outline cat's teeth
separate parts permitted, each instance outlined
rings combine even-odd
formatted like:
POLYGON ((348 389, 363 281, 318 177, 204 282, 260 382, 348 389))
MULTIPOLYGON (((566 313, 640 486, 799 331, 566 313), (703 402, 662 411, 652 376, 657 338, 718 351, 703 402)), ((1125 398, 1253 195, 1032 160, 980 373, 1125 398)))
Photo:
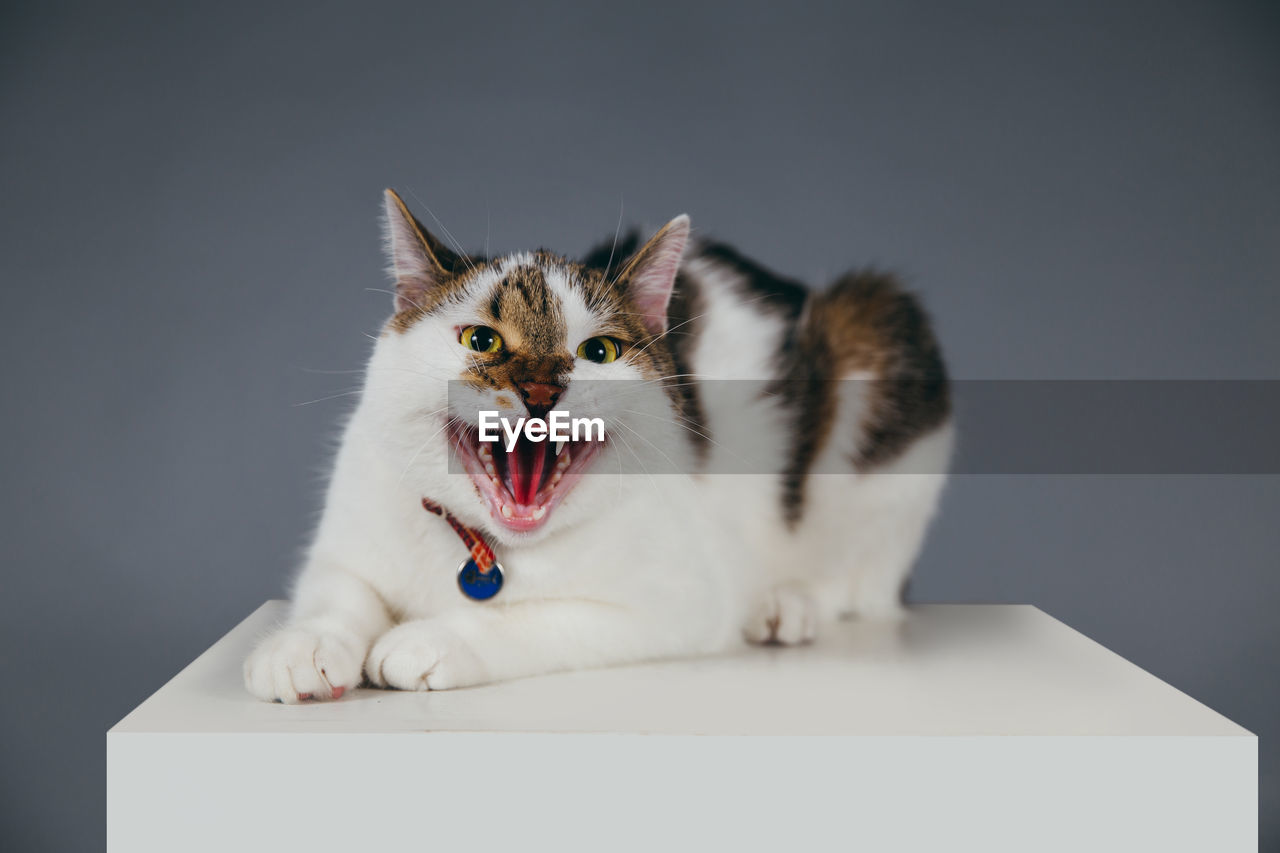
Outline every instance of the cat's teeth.
POLYGON ((532 518, 535 520, 541 520, 545 516, 546 512, 546 506, 536 508, 532 514, 532 518))
POLYGON ((505 519, 512 519, 514 515, 513 511, 509 505, 503 504, 501 507, 501 513, 505 519))
POLYGON ((556 442, 556 449, 555 454, 558 458, 564 450, 567 445, 567 440, 560 440, 556 442))
POLYGON ((484 469, 487 474, 496 481, 496 469, 494 465, 490 462, 485 461, 484 465, 484 469))
POLYGON ((555 468, 561 472, 568 467, 571 461, 571 453, 566 452, 558 458, 555 468))
POLYGON ((557 484, 562 478, 562 473, 559 471, 554 471, 550 479, 550 483, 553 485, 557 484))
POLYGON ((487 443, 481 443, 478 452, 479 457, 483 460, 488 460, 492 458, 492 451, 490 447, 487 443))
POLYGON ((496 476, 491 476, 491 483, 496 490, 502 487, 500 480, 496 476))

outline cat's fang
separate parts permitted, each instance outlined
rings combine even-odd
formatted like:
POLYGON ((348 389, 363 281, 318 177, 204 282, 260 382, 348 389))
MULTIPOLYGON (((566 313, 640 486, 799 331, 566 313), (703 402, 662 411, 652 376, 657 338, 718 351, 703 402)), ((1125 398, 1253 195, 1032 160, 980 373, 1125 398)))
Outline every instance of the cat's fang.
POLYGON ((477 430, 454 425, 449 430, 449 437, 474 483, 492 518, 503 528, 520 533, 532 532, 549 521, 554 511, 576 485, 577 477, 585 472, 603 443, 565 441, 533 442, 522 439, 510 450, 502 444, 481 441, 477 430))

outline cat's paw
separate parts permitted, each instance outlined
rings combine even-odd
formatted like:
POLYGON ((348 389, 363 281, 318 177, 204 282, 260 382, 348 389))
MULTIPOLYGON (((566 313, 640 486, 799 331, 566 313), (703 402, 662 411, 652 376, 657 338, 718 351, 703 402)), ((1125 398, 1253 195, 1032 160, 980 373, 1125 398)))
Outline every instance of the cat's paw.
POLYGON ((748 642, 759 644, 797 645, 811 642, 817 635, 817 607, 809 593, 802 588, 792 585, 781 585, 769 591, 752 612, 743 628, 743 635, 748 642))
POLYGON ((365 662, 365 675, 374 685, 405 690, 442 690, 479 684, 489 680, 479 659, 455 632, 439 620, 428 619, 404 623, 390 630, 375 643, 365 662))
POLYGON ((244 681, 249 692, 260 699, 291 704, 310 699, 337 699, 360 683, 363 652, 351 639, 298 626, 283 628, 261 642, 244 664, 244 681))

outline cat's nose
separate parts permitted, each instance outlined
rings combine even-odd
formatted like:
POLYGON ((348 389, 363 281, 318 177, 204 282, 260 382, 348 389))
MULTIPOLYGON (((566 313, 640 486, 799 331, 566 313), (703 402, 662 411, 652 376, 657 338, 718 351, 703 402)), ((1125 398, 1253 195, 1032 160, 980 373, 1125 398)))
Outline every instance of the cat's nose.
POLYGON ((542 382, 520 382, 518 386, 531 413, 544 412, 553 408, 558 400, 565 390, 564 386, 542 382))

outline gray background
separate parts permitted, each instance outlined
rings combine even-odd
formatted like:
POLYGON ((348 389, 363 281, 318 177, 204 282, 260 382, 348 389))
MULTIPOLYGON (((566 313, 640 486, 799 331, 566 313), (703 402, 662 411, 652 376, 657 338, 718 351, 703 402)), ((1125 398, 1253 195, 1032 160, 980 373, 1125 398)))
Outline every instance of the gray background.
MULTIPOLYGON (((576 253, 613 230, 623 198, 626 220, 654 224, 685 210, 704 231, 734 241, 776 268, 814 280, 867 261, 900 269, 926 298, 958 378, 1280 378, 1280 24, 1274 7, 1227 4, 773 4, 407 4, 348 13, 326 3, 285 7, 6 3, 0 23, 0 211, 3 545, 0 819, 4 849, 93 849, 104 836, 104 730, 265 598, 278 596, 318 506, 318 488, 347 397, 297 405, 350 389, 387 305, 375 223, 381 188, 392 184, 423 199, 466 245, 504 250, 541 244, 576 253)), ((1280 846, 1280 618, 1280 478, 1259 476, 973 477, 955 480, 917 575, 918 599, 1033 602, 1262 735, 1263 849, 1280 846)))

